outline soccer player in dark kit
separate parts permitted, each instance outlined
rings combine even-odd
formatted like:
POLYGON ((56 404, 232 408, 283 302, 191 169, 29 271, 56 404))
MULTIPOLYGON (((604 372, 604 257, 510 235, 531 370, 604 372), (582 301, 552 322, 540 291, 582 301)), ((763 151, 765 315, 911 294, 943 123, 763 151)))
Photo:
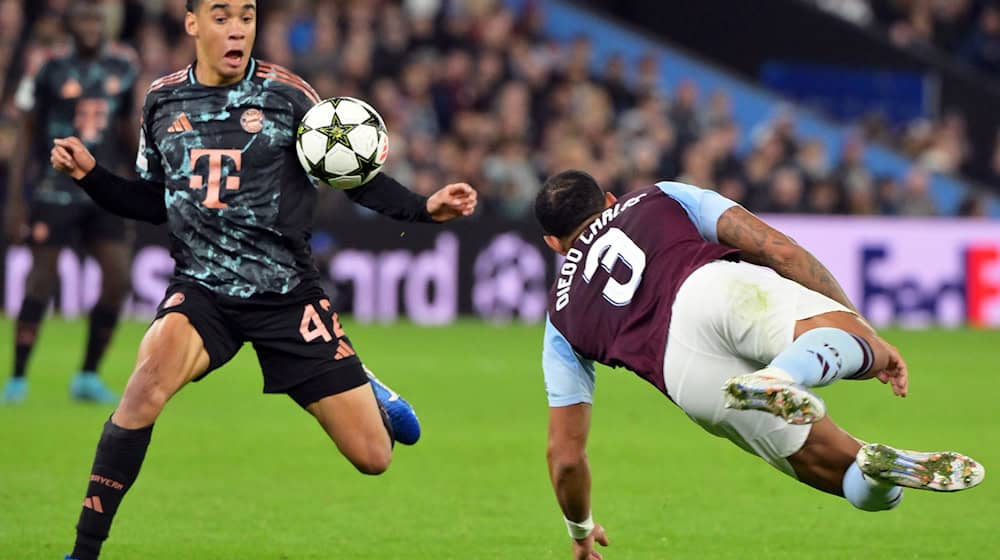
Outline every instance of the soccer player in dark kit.
POLYGON ((118 400, 97 375, 98 366, 116 326, 122 304, 129 291, 130 245, 125 220, 97 207, 71 180, 48 167, 48 156, 53 139, 75 135, 110 168, 126 164, 123 147, 134 146, 135 136, 129 121, 133 111, 133 91, 138 69, 137 57, 131 49, 104 40, 105 17, 98 1, 75 2, 66 16, 72 44, 56 51, 35 75, 24 79, 16 95, 16 105, 23 113, 21 140, 11 161, 5 216, 8 241, 15 244, 28 240, 34 261, 26 283, 26 294, 16 322, 13 375, 4 388, 2 401, 9 404, 21 403, 28 393, 27 366, 45 312, 56 286, 58 257, 64 246, 80 246, 96 259, 102 271, 101 295, 90 313, 89 332, 82 368, 70 385, 71 396, 77 400, 113 404, 118 400), (25 202, 24 184, 31 185, 30 205, 25 202))
MULTIPOLYGON (((319 274, 312 261, 308 242, 317 191, 298 161, 294 147, 298 122, 319 99, 310 85, 286 69, 251 58, 257 28, 256 5, 254 1, 188 0, 185 29, 196 41, 197 59, 190 67, 153 82, 145 100, 137 165, 142 179, 128 182, 104 169, 77 138, 57 139, 50 155, 53 166, 69 175, 104 208, 133 219, 168 224, 177 269, 155 319, 140 346, 136 365, 119 405, 100 436, 71 559, 96 560, 123 497, 136 480, 156 421, 168 400, 188 382, 199 380, 231 359, 245 341, 253 343, 263 372, 265 393, 285 393, 316 418, 345 457, 364 474, 380 474, 389 466, 394 441, 412 445, 420 437, 420 426, 411 406, 366 371, 319 284, 319 274)), ((473 213, 477 200, 476 192, 466 184, 449 185, 427 198, 412 193, 387 176, 381 175, 347 194, 353 201, 402 221, 443 222, 473 213)))
POLYGON ((585 173, 570 170, 549 179, 536 199, 536 213, 549 247, 566 257, 551 293, 543 347, 543 368, 550 410, 548 459, 551 479, 570 533, 575 559, 601 558, 593 543, 609 544, 604 529, 592 521, 590 498, 590 471, 586 455, 595 380, 594 362, 629 369, 653 385, 710 434, 726 438, 785 473, 819 490, 843 497, 856 508, 867 511, 892 510, 902 499, 902 487, 952 492, 973 487, 984 479, 983 466, 956 452, 921 453, 862 443, 825 417, 825 403, 808 388, 844 379, 879 379, 900 396, 906 396, 909 374, 897 350, 878 336, 858 314, 830 272, 807 251, 736 204, 714 192, 681 183, 663 182, 616 200, 585 173))

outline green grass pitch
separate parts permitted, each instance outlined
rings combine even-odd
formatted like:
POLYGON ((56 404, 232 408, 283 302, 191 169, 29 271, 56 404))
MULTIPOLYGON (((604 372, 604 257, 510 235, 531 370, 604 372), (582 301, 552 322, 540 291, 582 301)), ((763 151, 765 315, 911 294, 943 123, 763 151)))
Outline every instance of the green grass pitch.
MULTIPOLYGON (((454 327, 427 329, 406 325, 348 327, 362 357, 386 381, 415 404, 424 424, 424 440, 413 448, 399 447, 389 473, 370 479, 355 473, 311 418, 285 396, 262 396, 259 370, 249 347, 223 370, 179 393, 159 421, 140 479, 125 500, 104 553, 107 560, 210 559, 569 559, 568 539, 548 483, 544 458, 547 411, 539 366, 540 328, 464 322, 454 327)), ((943 495, 910 491, 899 509, 878 515, 858 512, 841 499, 820 494, 790 480, 725 441, 708 436, 644 382, 627 373, 600 370, 590 453, 594 479, 594 514, 613 538, 607 559, 897 559, 918 558, 992 559, 1000 556, 1000 487, 995 479, 968 493, 943 495)), ((83 322, 47 322, 31 368, 29 401, 20 408, 0 408, 0 560, 60 559, 69 550, 97 435, 111 409, 72 404, 67 397, 67 381, 80 359, 84 333, 83 322)), ((888 332, 909 360, 912 372, 911 397, 902 401, 877 382, 845 382, 822 391, 833 417, 858 437, 919 449, 953 448, 968 452, 992 469, 1000 469, 1000 417, 997 410, 999 332, 888 332)), ((123 388, 144 325, 127 323, 119 333, 103 368, 113 387, 123 388)), ((12 323, 0 320, 0 366, 10 367, 12 323)))

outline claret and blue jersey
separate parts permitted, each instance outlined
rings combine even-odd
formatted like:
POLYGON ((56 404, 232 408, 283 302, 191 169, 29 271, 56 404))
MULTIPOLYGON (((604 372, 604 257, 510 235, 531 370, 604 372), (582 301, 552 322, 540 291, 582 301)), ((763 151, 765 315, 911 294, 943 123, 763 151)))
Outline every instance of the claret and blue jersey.
POLYGON ((717 224, 723 213, 737 204, 714 192, 678 182, 662 182, 622 198, 586 228, 568 252, 551 292, 543 344, 543 367, 549 404, 554 407, 593 402, 595 362, 631 370, 666 394, 663 378, 663 361, 673 302, 680 285, 696 269, 717 259, 737 259, 737 250, 718 244, 717 224))

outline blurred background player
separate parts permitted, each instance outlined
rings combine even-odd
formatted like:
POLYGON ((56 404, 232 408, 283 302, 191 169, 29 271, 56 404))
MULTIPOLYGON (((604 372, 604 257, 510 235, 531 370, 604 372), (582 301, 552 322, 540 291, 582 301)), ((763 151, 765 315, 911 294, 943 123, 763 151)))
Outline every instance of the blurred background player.
POLYGON ((831 273, 805 249, 720 194, 681 183, 662 182, 617 200, 586 173, 571 170, 549 178, 536 199, 536 213, 549 247, 566 258, 550 296, 543 351, 543 367, 550 408, 548 457, 551 479, 566 520, 576 559, 600 558, 593 543, 609 544, 604 529, 592 521, 590 499, 590 472, 585 453, 591 418, 596 362, 633 371, 661 391, 709 433, 729 440, 785 473, 819 490, 843 497, 860 510, 875 511, 893 509, 903 499, 900 486, 941 491, 962 490, 980 484, 985 473, 980 464, 955 452, 926 453, 897 450, 881 444, 863 444, 825 417, 825 404, 806 387, 826 385, 840 379, 879 379, 901 397, 907 394, 908 374, 903 358, 862 320, 831 273))
MULTIPOLYGON (((125 180, 101 166, 78 138, 56 139, 50 156, 53 167, 69 175, 102 206, 122 216, 158 224, 169 222, 175 268, 167 293, 140 347, 136 365, 117 410, 106 423, 97 448, 71 558, 78 560, 97 560, 121 501, 139 474, 155 422, 169 399, 189 382, 200 380, 232 359, 246 342, 252 342, 263 373, 265 393, 284 393, 314 416, 345 457, 363 474, 382 474, 389 466, 394 441, 413 445, 420 436, 420 425, 411 406, 366 370, 323 290, 309 244, 318 190, 301 166, 294 149, 298 123, 320 99, 309 84, 285 68, 251 58, 258 24, 255 1, 188 0, 185 31, 196 40, 196 62, 153 83, 146 95, 136 164, 141 180, 125 180)), ((363 186, 344 192, 355 202, 402 221, 442 222, 474 213, 476 192, 467 184, 450 184, 428 198, 411 192, 383 173, 363 186)))
POLYGON ((23 112, 20 138, 10 168, 5 215, 7 237, 10 243, 30 242, 33 261, 15 331, 13 375, 3 390, 4 403, 21 403, 27 395, 26 367, 58 278, 57 265, 60 252, 66 247, 80 246, 96 259, 103 273, 100 297, 90 313, 89 331, 82 369, 72 381, 69 392, 74 399, 110 404, 118 400, 97 375, 97 370, 118 321, 122 305, 129 291, 130 235, 123 219, 97 207, 71 180, 48 166, 48 153, 53 139, 76 135, 107 165, 115 169, 124 163, 122 156, 135 142, 128 120, 132 113, 134 85, 138 71, 138 60, 131 49, 104 40, 105 16, 99 1, 76 1, 66 16, 72 44, 56 49, 34 77, 25 78, 16 96, 16 106, 23 112), (25 190, 30 190, 30 204, 25 203, 25 190))

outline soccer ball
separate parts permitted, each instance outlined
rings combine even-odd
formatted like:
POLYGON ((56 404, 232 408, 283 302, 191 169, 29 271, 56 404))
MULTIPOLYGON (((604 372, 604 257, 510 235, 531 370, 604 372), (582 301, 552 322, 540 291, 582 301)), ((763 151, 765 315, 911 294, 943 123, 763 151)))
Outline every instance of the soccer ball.
POLYGON ((380 171, 388 156, 388 132, 380 115, 366 102, 350 97, 334 97, 320 102, 307 112, 299 125, 296 144, 297 155, 303 167, 311 176, 324 183, 339 189, 351 189, 361 186, 370 180, 380 171))

